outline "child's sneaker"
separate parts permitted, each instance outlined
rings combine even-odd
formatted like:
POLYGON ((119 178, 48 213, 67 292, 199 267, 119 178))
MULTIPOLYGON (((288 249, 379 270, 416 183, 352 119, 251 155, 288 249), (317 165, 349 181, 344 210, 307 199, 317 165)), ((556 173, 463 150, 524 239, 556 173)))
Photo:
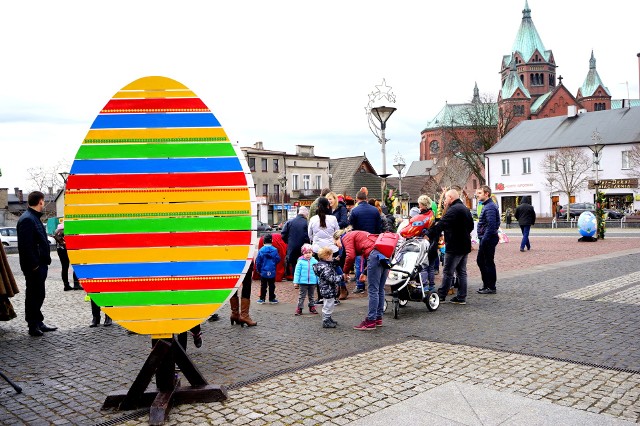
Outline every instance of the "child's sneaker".
POLYGON ((366 319, 359 324, 359 325, 354 327, 354 329, 359 330, 375 330, 376 328, 376 321, 374 320, 370 320, 366 319))
POLYGON ((336 325, 338 325, 338 322, 334 320, 330 317, 329 316, 328 320, 336 325))
POLYGON ((295 316, 299 316, 302 315, 302 308, 298 307, 297 309, 296 307, 295 316))
POLYGON ((268 303, 273 304, 278 304, 279 302, 277 299, 273 299, 268 301, 270 302, 268 303))
POLYGON ((383 321, 381 317, 375 320, 375 323, 376 327, 382 327, 383 325, 383 321))
POLYGON ((318 311, 317 311, 315 306, 310 306, 309 308, 309 312, 312 314, 318 314, 318 311))
POLYGON ((329 319, 325 319, 324 321, 323 319, 323 323, 322 327, 325 328, 336 328, 337 325, 338 324, 333 322, 329 319))
POLYGON ((256 303, 259 304, 264 304, 265 302, 265 300, 263 299, 258 299, 256 303))

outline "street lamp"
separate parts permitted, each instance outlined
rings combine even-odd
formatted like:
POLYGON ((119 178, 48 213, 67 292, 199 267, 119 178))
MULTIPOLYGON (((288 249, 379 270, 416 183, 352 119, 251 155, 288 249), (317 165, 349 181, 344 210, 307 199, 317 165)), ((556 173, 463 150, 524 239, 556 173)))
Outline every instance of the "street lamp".
POLYGON ((69 172, 59 172, 58 174, 61 176, 64 182, 65 186, 66 186, 67 181, 70 174, 69 172))
POLYGON ((284 224, 284 207, 285 203, 286 189, 287 179, 286 174, 283 173, 278 176, 278 181, 282 190, 282 208, 281 213, 282 217, 282 221, 284 224))
POLYGON ((600 161, 600 155, 603 148, 604 147, 602 143, 602 138, 597 130, 593 132, 592 139, 595 142, 594 145, 589 146, 594 155, 594 159, 595 169, 596 175, 594 184, 595 190, 595 199, 597 203, 599 185, 598 172, 600 161))
POLYGON ((395 159, 396 163, 392 165, 396 170, 398 172, 399 178, 399 186, 398 190, 400 197, 400 201, 401 215, 403 215, 402 191, 402 176, 401 174, 406 165, 402 156, 398 154, 395 159))
POLYGON ((601 152, 604 147, 602 143, 602 138, 597 130, 595 130, 592 135, 592 140, 594 141, 594 145, 589 146, 594 155, 595 172, 596 172, 594 185, 595 191, 594 203, 596 207, 597 237, 604 238, 604 233, 602 219, 602 206, 599 205, 599 183, 598 174, 601 155, 601 152))
POLYGON ((386 123, 390 117, 397 109, 393 107, 380 106, 382 107, 375 107, 370 109, 372 113, 381 124, 381 135, 379 140, 381 144, 382 160, 383 167, 382 170, 382 174, 386 174, 386 139, 385 135, 386 123))

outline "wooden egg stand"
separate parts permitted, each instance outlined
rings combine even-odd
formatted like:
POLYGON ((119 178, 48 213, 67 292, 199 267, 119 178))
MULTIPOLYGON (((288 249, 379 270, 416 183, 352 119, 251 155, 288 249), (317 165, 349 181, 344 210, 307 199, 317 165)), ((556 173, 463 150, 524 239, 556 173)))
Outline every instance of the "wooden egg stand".
POLYGON ((129 390, 109 393, 101 409, 115 408, 121 410, 129 410, 144 407, 150 407, 149 418, 149 425, 161 425, 168 417, 169 412, 173 404, 178 404, 200 402, 219 402, 227 399, 227 389, 221 385, 210 385, 175 338, 176 337, 153 339, 153 348, 129 390), (176 364, 191 386, 182 387, 175 369, 176 364), (152 390, 147 389, 154 375, 156 379, 156 389, 152 390))
POLYGON ((175 333, 184 332, 219 308, 234 290, 252 255, 255 238, 255 197, 253 181, 246 161, 238 146, 230 142, 218 120, 200 99, 183 84, 165 77, 151 76, 136 80, 118 91, 96 118, 76 155, 65 188, 65 217, 69 254, 74 268, 88 294, 114 321, 133 332, 152 336, 152 349, 129 390, 110 392, 102 407, 123 410, 150 407, 150 425, 164 424, 172 404, 223 401, 228 397, 224 386, 209 385, 175 337, 175 333), (182 387, 175 369, 176 365, 190 384, 182 387), (155 375, 155 389, 148 389, 155 375))

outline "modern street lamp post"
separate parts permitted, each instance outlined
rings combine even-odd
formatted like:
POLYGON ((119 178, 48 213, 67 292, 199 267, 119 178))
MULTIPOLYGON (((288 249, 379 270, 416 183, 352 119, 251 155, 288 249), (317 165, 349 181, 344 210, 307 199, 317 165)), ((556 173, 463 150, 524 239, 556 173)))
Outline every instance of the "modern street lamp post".
POLYGON ((285 221, 285 217, 284 215, 285 207, 286 188, 287 180, 286 176, 284 173, 278 176, 278 181, 282 190, 282 208, 281 212, 282 218, 282 223, 286 222, 285 221))
POLYGON ((596 216, 598 232, 598 237, 602 236, 603 239, 605 233, 601 232, 602 227, 602 223, 601 210, 602 206, 599 206, 599 177, 598 175, 602 149, 603 149, 602 138, 597 130, 594 130, 592 137, 593 142, 594 140, 594 145, 588 146, 594 155, 593 161, 595 165, 595 178, 594 185, 595 191, 594 204, 596 207, 596 216))
POLYGON ((382 174, 386 174, 386 139, 385 135, 386 123, 389 118, 396 110, 396 108, 392 107, 381 106, 379 107, 370 108, 372 113, 381 124, 381 134, 380 138, 382 157, 382 174))
POLYGON ((395 161, 396 159, 396 163, 392 165, 396 170, 398 172, 399 180, 399 186, 398 190, 400 199, 400 206, 401 210, 400 214, 403 215, 402 191, 402 174, 401 174, 406 165, 401 155, 397 155, 395 161))

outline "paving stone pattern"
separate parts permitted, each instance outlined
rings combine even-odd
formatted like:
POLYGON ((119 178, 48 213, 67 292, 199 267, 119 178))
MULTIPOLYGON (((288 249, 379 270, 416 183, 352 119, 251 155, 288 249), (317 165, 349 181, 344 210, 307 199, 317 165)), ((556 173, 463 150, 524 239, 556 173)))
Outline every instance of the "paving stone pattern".
MULTIPOLYGON (((589 411, 640 421, 638 373, 640 369, 640 308, 637 303, 617 303, 601 297, 591 301, 557 296, 640 272, 640 238, 612 238, 594 243, 578 243, 574 237, 547 237, 532 235, 532 251, 519 253, 516 237, 497 247, 498 295, 482 296, 474 293, 479 284, 474 252, 469 257, 470 289, 466 307, 444 303, 436 312, 428 312, 424 304, 411 302, 401 310, 398 321, 385 316, 385 326, 372 332, 357 332, 351 328, 366 316, 366 296, 353 296, 336 308, 334 317, 340 324, 335 330, 323 330, 318 315, 292 316, 297 295, 290 282, 278 284, 279 305, 252 305, 252 314, 259 327, 243 328, 228 325, 228 305, 220 310, 221 321, 203 324, 204 346, 196 350, 191 343, 187 351, 209 382, 231 386, 230 399, 224 403, 174 407, 172 424, 287 424, 297 421, 303 424, 343 424, 435 385, 453 380, 480 384, 589 411)), ((88 328, 91 319, 90 308, 81 291, 62 292, 57 258, 50 271, 44 311, 46 322, 61 328, 40 338, 29 338, 23 318, 24 285, 15 254, 8 256, 22 292, 11 300, 20 317, 0 325, 0 368, 25 390, 19 395, 0 380, 0 424, 92 424, 119 419, 125 413, 99 410, 107 393, 129 387, 150 351, 149 337, 128 334, 120 326, 88 328)), ((620 291, 636 289, 633 283, 620 291)))

